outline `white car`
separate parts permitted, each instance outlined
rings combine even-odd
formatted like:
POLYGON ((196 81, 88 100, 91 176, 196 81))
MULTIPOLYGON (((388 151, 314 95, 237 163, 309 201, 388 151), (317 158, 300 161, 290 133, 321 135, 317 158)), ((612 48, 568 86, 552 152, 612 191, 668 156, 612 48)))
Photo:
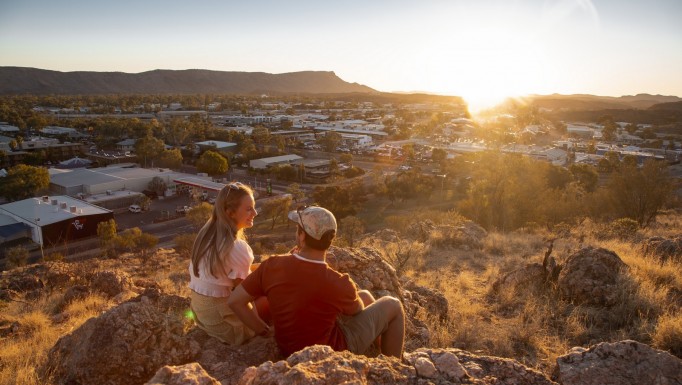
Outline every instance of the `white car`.
POLYGON ((138 205, 134 204, 129 206, 128 210, 133 213, 138 213, 142 212, 142 208, 138 205))

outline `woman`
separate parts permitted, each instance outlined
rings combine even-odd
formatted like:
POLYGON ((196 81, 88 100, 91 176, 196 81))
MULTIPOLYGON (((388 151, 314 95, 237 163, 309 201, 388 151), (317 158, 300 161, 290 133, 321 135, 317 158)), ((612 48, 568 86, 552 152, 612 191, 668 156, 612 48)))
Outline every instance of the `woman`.
POLYGON ((252 227, 254 219, 257 215, 253 192, 248 186, 235 181, 222 188, 217 197, 211 217, 198 233, 193 246, 191 261, 189 265, 191 297, 191 306, 197 326, 204 330, 210 335, 232 345, 238 345, 254 336, 254 332, 243 324, 234 314, 228 306, 227 301, 233 289, 250 273, 254 256, 244 237, 243 230, 252 227))

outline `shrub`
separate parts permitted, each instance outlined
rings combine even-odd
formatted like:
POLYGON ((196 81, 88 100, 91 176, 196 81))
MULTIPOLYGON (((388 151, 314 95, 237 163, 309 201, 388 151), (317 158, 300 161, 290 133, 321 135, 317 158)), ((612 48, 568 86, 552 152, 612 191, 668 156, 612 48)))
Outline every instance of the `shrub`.
POLYGON ((672 354, 678 357, 682 358, 682 314, 672 315, 674 314, 667 314, 660 317, 656 328, 652 337, 653 346, 660 349, 669 351, 672 354))
POLYGON ((639 228, 638 222, 630 218, 621 218, 614 221, 607 226, 606 232, 609 236, 613 238, 626 239, 631 239, 637 232, 639 228))
POLYGON ((57 261, 62 261, 66 258, 65 257, 62 253, 58 252, 53 252, 44 257, 43 260, 44 262, 57 261))
POLYGON ((28 261, 29 253, 27 249, 23 246, 20 245, 9 248, 6 253, 6 262, 9 267, 18 267, 26 265, 28 261))
POLYGON ((175 249, 178 253, 180 255, 184 257, 189 258, 191 255, 193 244, 195 239, 195 235, 191 234, 181 234, 173 238, 173 242, 175 243, 175 249))

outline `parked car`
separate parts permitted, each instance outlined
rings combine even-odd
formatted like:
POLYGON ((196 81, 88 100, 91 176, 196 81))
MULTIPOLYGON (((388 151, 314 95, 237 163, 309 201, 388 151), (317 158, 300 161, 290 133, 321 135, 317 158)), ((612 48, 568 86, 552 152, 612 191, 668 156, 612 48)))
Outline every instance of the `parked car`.
POLYGON ((178 206, 176 209, 176 213, 179 214, 183 215, 187 214, 187 212, 192 208, 189 206, 184 205, 186 206, 178 206))
POLYGON ((142 208, 138 205, 134 204, 129 206, 128 210, 133 213, 138 213, 142 212, 142 208))

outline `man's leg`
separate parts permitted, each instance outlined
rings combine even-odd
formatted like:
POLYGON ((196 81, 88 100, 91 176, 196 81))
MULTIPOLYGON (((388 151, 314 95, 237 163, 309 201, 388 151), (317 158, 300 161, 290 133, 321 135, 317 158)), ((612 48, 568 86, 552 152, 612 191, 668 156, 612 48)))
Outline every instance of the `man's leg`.
POLYGON ((402 359, 402 355, 404 346, 405 328, 405 316, 403 307, 398 299, 391 297, 382 297, 372 306, 380 306, 390 321, 386 330, 381 336, 381 352, 386 355, 397 357, 402 359))
MULTIPOLYGON (((372 294, 367 290, 360 290, 359 292, 358 290, 358 295, 362 301, 365 308, 366 307, 367 307, 376 301, 372 294)), ((379 335, 374 342, 375 345, 377 349, 381 350, 381 335, 379 335)))

